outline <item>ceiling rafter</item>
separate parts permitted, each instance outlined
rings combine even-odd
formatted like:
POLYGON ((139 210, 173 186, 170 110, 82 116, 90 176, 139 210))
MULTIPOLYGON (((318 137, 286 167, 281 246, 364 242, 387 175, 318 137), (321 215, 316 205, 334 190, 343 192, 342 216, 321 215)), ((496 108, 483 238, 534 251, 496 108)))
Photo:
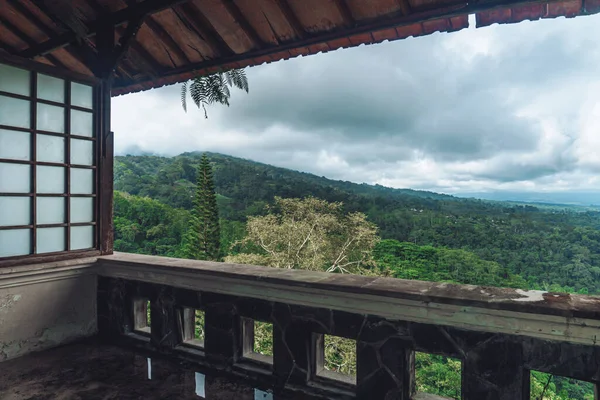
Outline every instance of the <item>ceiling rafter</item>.
POLYGON ((334 3, 341 15, 345 25, 349 26, 353 26, 357 24, 353 16, 352 12, 349 7, 345 0, 334 0, 334 3))
MULTIPOLYGON (((183 3, 190 0, 147 0, 110 14, 101 17, 87 26, 87 38, 95 36, 99 29, 107 25, 118 27, 124 25, 135 15, 147 15, 158 12, 177 4, 183 3)), ((19 55, 25 58, 32 58, 36 56, 40 56, 66 46, 77 40, 77 34, 71 31, 52 38, 36 46, 21 52, 19 55)), ((34 3, 38 6, 38 1, 34 3)))
POLYGON ((83 0, 84 3, 89 7, 96 13, 100 15, 106 14, 108 10, 107 8, 106 8, 101 4, 93 0, 83 0))
POLYGON ((155 20, 151 15, 146 21, 146 25, 155 35, 159 37, 163 44, 180 59, 185 63, 191 62, 183 50, 175 41, 168 32, 164 29, 162 25, 155 20))
POLYGON ((113 50, 113 54, 110 61, 110 67, 114 70, 119 66, 120 62, 125 55, 129 50, 131 46, 135 41, 136 36, 144 22, 146 16, 138 16, 133 18, 128 24, 124 34, 120 37, 118 45, 113 50))
POLYGON ((400 7, 401 11, 404 16, 407 16, 411 14, 412 12, 412 8, 409 2, 409 0, 396 0, 396 2, 400 7))
POLYGON ((234 0, 223 0, 223 4, 224 4, 227 11, 231 16, 238 24, 242 30, 254 45, 254 46, 259 48, 264 46, 264 42, 249 22, 240 9, 234 0))
POLYGON ((275 0, 275 2, 287 21, 294 31, 297 37, 302 39, 306 36, 306 32, 304 28, 299 20, 297 16, 292 9, 287 1, 288 0, 275 0))
POLYGON ((223 55, 230 55, 234 53, 230 46, 226 42, 217 31, 215 27, 196 5, 192 3, 186 3, 172 7, 173 11, 189 30, 193 32, 206 42, 213 52, 214 54, 223 55))
MULTIPOLYGON (((185 63, 191 62, 183 50, 172 37, 158 21, 150 14, 145 20, 145 24, 161 41, 164 45, 170 57, 174 67, 176 66, 174 61, 170 53, 171 52, 177 56, 181 60, 185 63)), ((125 1, 129 8, 133 8, 137 4, 135 0, 125 0, 125 1)))
MULTIPOLYGON (((162 69, 161 65, 157 63, 147 50, 140 44, 136 41, 130 41, 130 51, 126 55, 129 59, 134 59, 135 63, 141 66, 145 73, 152 77, 158 76, 158 72, 162 69)), ((117 28, 117 31, 121 37, 125 35, 125 28, 117 28)))
MULTIPOLYGON (((0 15, 0 22, 3 26, 20 40, 27 44, 29 46, 35 45, 35 41, 19 29, 8 20, 0 15)), ((59 60, 55 56, 51 55, 47 55, 46 58, 57 67, 66 68, 66 66, 59 60)))
MULTIPOLYGON (((12 8, 20 14, 34 26, 40 31, 50 38, 58 34, 49 27, 37 16, 30 10, 20 2, 17 0, 8 0, 12 8)), ((86 62, 84 56, 79 53, 76 49, 70 48, 66 48, 67 52, 74 58, 79 62, 87 67, 86 62)))

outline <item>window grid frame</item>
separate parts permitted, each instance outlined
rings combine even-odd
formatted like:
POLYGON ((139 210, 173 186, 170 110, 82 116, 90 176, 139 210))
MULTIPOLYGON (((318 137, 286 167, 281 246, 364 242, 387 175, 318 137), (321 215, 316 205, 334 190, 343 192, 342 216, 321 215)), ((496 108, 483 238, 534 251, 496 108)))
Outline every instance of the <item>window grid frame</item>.
MULTIPOLYGON (((97 84, 76 79, 60 74, 49 73, 30 68, 26 68, 29 75, 29 96, 1 91, 0 96, 8 97, 28 101, 30 108, 30 121, 29 128, 15 127, 7 125, 0 125, 0 129, 8 131, 29 133, 30 155, 30 160, 21 160, 0 158, 0 163, 23 165, 30 165, 30 185, 28 193, 12 192, 0 193, 0 197, 7 197, 30 198, 30 224, 20 225, 0 226, 0 231, 26 229, 30 230, 30 239, 29 254, 5 257, 0 257, 0 262, 24 259, 32 259, 47 256, 55 256, 65 254, 74 254, 87 253, 99 250, 99 203, 98 199, 100 155, 98 141, 99 132, 97 123, 98 111, 97 84), (65 223, 37 224, 37 197, 65 198, 65 223), (60 167, 64 169, 64 187, 62 193, 37 193, 37 166, 60 167), (37 161, 37 134, 64 138, 64 163, 37 161), (64 111, 64 132, 51 132, 37 129, 38 103, 61 107, 64 111), (64 237, 65 243, 64 250, 42 253, 37 253, 37 230, 41 228, 65 228, 64 237), (38 74, 56 77, 63 80, 64 88, 64 103, 38 98, 38 74), (71 172, 72 168, 92 170, 92 194, 71 194, 71 172), (83 140, 92 143, 92 165, 71 164, 71 139, 83 140), (71 109, 92 114, 92 136, 71 135, 71 109), (92 198, 92 222, 71 222, 71 198, 92 198), (91 226, 93 230, 91 247, 71 250, 71 227, 91 226), (92 88, 92 109, 71 104, 71 89, 73 83, 88 85, 92 88)), ((10 63, 2 63, 13 67, 10 63)), ((17 65, 13 66, 17 68, 23 68, 17 65)))

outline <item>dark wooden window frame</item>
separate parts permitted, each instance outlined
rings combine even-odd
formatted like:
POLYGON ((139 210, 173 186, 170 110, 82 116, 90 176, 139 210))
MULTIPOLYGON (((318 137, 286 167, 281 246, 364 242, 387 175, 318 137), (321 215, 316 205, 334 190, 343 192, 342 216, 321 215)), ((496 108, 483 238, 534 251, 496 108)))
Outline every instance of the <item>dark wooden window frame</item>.
POLYGON ((8 257, 0 257, 0 268, 18 265, 57 261, 76 258, 95 256, 112 252, 112 215, 107 219, 105 215, 106 209, 112 209, 112 185, 105 185, 106 181, 112 182, 112 164, 113 160, 112 143, 112 135, 106 131, 106 121, 110 119, 110 91, 103 90, 103 82, 99 79, 24 59, 0 53, 0 63, 27 70, 30 75, 30 87, 28 96, 0 91, 1 96, 30 101, 30 128, 22 128, 0 125, 0 129, 30 134, 30 161, 7 159, 0 159, 1 163, 6 163, 31 166, 30 193, 0 193, 1 197, 31 197, 31 220, 29 225, 11 226, 0 227, 0 230, 31 229, 31 254, 8 257), (45 194, 36 193, 36 170, 38 165, 61 167, 65 169, 65 193, 45 194), (36 201, 38 197, 65 197, 65 223, 38 225, 36 219, 36 201), (64 163, 43 162, 37 161, 36 152, 37 133, 65 138, 65 156, 64 163), (65 128, 64 133, 49 132, 37 129, 37 104, 46 104, 64 108, 65 128), (65 250, 51 253, 36 253, 37 228, 65 227, 65 250), (37 98, 37 73, 44 74, 64 80, 65 99, 64 104, 37 98), (92 170, 94 174, 93 194, 70 194, 70 174, 71 168, 92 170), (93 198, 93 223, 71 223, 70 218, 70 198, 93 198), (71 138, 93 142, 93 165, 83 165, 71 164, 70 142, 71 138), (88 112, 93 113, 93 137, 74 135, 70 134, 70 119, 72 110, 88 112), (94 230, 92 249, 70 250, 70 241, 71 227, 92 226, 94 230), (71 105, 71 82, 92 86, 92 109, 71 105))

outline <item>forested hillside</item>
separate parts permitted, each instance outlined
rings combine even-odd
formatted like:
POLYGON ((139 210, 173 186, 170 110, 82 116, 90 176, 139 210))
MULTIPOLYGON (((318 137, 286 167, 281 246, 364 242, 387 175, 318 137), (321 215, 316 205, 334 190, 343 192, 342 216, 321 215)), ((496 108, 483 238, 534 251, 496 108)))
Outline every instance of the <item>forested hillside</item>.
MULTIPOLYGON (((600 293, 600 213, 571 207, 546 209, 533 206, 465 199, 429 192, 390 188, 338 181, 218 154, 210 154, 218 197, 222 229, 222 249, 231 249, 231 244, 244 236, 246 217, 265 213, 265 205, 272 203, 275 196, 300 198, 312 196, 329 201, 343 201, 346 212, 361 211, 379 228, 379 236, 395 242, 383 242, 377 247, 388 246, 385 251, 379 250, 380 267, 392 276, 421 279, 467 281, 473 283, 596 293, 600 293), (463 265, 465 277, 442 272, 447 264, 463 265), (474 268, 478 271, 493 271, 492 275, 466 273, 474 268)), ((186 153, 176 157, 132 156, 115 157, 115 188, 118 192, 115 201, 116 244, 117 250, 161 255, 180 256, 181 239, 185 231, 193 198, 197 168, 201 153, 186 153)))

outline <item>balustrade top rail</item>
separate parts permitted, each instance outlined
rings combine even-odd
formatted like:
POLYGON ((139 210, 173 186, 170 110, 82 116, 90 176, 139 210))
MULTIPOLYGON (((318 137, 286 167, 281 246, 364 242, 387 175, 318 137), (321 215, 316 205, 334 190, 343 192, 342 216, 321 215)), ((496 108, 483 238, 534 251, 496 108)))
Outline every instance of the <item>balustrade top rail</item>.
POLYGON ((593 345, 598 345, 597 338, 600 326, 600 297, 549 292, 409 280, 345 274, 334 274, 316 271, 288 270, 264 267, 179 259, 123 253, 98 258, 99 273, 104 275, 164 284, 180 287, 316 307, 380 316, 385 318, 452 326, 489 332, 509 333, 593 345))

